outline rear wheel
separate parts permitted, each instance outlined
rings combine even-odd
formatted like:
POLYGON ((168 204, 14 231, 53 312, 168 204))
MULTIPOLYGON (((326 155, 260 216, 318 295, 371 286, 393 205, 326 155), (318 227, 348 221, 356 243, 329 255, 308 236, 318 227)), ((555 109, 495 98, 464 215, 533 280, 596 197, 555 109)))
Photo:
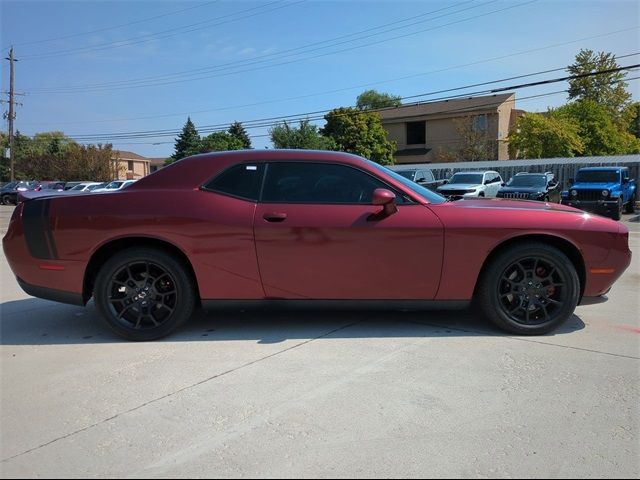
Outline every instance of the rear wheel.
POLYGON ((486 268, 480 277, 475 300, 485 317, 501 328, 512 333, 528 335, 540 335, 550 332, 566 321, 573 314, 579 298, 580 286, 577 273, 571 262, 559 249, 542 243, 530 242, 511 246, 499 254, 486 268))
POLYGON ((2 197, 2 204, 5 205, 11 205, 13 202, 12 203, 11 198, 9 195, 5 195, 3 196, 2 197))
POLYGON ((187 321, 192 314, 196 301, 196 295, 194 283, 184 265, 162 250, 141 247, 127 249, 111 257, 100 269, 96 278, 94 290, 95 303, 102 317, 116 334, 129 340, 144 341, 159 339, 171 333, 187 321))

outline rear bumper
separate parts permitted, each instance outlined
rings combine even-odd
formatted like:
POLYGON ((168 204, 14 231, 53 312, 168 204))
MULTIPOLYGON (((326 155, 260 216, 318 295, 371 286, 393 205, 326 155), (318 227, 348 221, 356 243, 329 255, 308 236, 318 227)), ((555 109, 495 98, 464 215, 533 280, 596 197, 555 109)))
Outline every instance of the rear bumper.
POLYGON ((86 303, 83 298, 82 294, 52 289, 45 287, 33 285, 25 282, 18 277, 16 277, 19 285, 28 295, 44 299, 73 305, 84 306, 86 303))

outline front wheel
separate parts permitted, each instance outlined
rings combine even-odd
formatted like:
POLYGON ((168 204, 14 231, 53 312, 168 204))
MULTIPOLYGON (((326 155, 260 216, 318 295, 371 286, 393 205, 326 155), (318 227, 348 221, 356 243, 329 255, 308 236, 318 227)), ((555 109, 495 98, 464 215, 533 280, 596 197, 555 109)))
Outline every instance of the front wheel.
POLYGON ((2 204, 5 205, 11 205, 13 202, 12 203, 11 198, 9 195, 5 195, 3 196, 2 197, 2 204))
POLYGON ((577 273, 571 262, 560 250, 546 244, 534 242, 526 242, 509 247, 499 254, 482 272, 476 292, 475 300, 485 317, 501 328, 511 333, 527 335, 540 335, 552 331, 571 317, 578 302, 580 291, 580 285, 577 273))
POLYGON ((137 247, 124 250, 111 257, 100 269, 95 280, 94 295, 96 307, 105 321, 114 332, 125 339, 137 341, 148 341, 161 338, 171 333, 187 321, 192 314, 196 301, 196 293, 194 283, 185 266, 164 251, 151 248, 137 247))
POLYGON ((612 219, 617 221, 621 219, 622 215, 622 200, 620 197, 618 200, 615 208, 612 215, 612 219))
POLYGON ((635 206, 637 193, 634 193, 634 194, 626 205, 625 209, 625 213, 632 214, 635 212, 635 206))

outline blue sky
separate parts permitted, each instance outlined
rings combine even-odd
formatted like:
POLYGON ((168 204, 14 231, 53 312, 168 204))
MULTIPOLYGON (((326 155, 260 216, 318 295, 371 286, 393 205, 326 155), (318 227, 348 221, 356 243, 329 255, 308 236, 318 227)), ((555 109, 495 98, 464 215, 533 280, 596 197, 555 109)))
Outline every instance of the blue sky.
MULTIPOLYGON (((620 56, 640 52, 640 1, 463 0, 458 2, 426 1, 337 1, 305 0, 229 1, 80 1, 4 1, 0 4, 3 58, 11 44, 16 48, 16 91, 26 93, 17 111, 16 128, 29 135, 42 131, 61 130, 70 136, 181 129, 189 113, 196 126, 216 125, 324 110, 354 104, 358 94, 368 88, 407 96, 563 67, 571 63, 580 48, 612 52, 620 56)), ((566 83, 518 90, 516 107, 536 112, 566 102, 566 94, 526 98, 566 89, 566 83)), ((148 156, 172 155, 174 136, 157 136, 113 141, 114 147, 148 156)), ((248 130, 256 148, 270 146, 267 126, 248 130)), ((2 91, 8 90, 8 61, 2 62, 2 91)), ((640 83, 636 79, 628 84, 636 101, 640 96, 640 83)), ((514 82, 518 83, 562 76, 562 71, 514 82)), ((621 65, 640 63, 640 55, 618 60, 621 65)), ((468 94, 479 88, 461 91, 468 94)), ((495 87, 515 84, 511 81, 495 87)))

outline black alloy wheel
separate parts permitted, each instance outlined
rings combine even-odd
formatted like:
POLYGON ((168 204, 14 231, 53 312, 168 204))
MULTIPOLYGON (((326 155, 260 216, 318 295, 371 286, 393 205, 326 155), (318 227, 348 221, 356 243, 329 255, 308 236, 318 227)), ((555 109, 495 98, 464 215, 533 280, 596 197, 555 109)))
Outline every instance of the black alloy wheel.
POLYGON ((102 316, 115 333, 127 339, 141 341, 153 340, 166 336, 184 323, 191 315, 195 306, 196 294, 192 279, 182 264, 164 251, 147 248, 132 248, 118 253, 108 260, 100 270, 96 278, 94 293, 96 305, 102 316))
POLYGON ((509 247, 490 263, 480 277, 475 299, 484 315, 499 327, 512 333, 530 335, 538 335, 550 332, 566 321, 573 313, 577 304, 580 292, 580 285, 576 271, 571 262, 561 251, 547 244, 534 242, 527 242, 509 247))

